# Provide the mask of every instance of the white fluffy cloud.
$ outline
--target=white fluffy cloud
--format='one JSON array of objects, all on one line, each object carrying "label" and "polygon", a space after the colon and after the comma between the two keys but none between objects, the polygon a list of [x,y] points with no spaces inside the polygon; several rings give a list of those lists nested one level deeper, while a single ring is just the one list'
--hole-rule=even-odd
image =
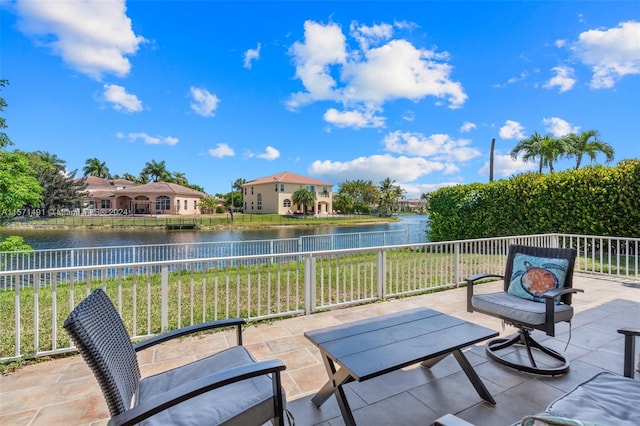
[{"label": "white fluffy cloud", "polygon": [[208,154],[213,157],[219,158],[230,157],[235,155],[235,153],[233,149],[228,145],[224,143],[220,143],[216,145],[216,148],[208,149]]},{"label": "white fluffy cloud", "polygon": [[171,136],[161,137],[163,136],[151,136],[146,133],[142,132],[133,132],[125,135],[124,133],[117,133],[116,136],[121,139],[127,139],[131,142],[135,142],[138,140],[142,140],[145,144],[152,145],[175,145],[180,141],[176,138]]},{"label": "white fluffy cloud", "polygon": [[321,161],[314,161],[308,169],[309,174],[321,178],[327,178],[337,182],[347,180],[363,179],[378,182],[388,177],[399,182],[411,182],[422,176],[437,171],[443,172],[448,167],[445,163],[428,160],[420,157],[394,156],[386,154],[363,157],[359,157],[346,162],[325,160]]},{"label": "white fluffy cloud", "polygon": [[141,101],[135,95],[127,93],[123,86],[112,84],[105,84],[103,87],[104,91],[103,93],[104,97],[107,101],[112,103],[115,110],[124,110],[128,112],[139,112],[143,109]]},{"label": "white fluffy cloud", "polygon": [[212,94],[207,90],[203,88],[198,88],[191,86],[190,91],[193,100],[191,104],[191,109],[199,115],[206,117],[213,117],[220,101],[218,97],[214,94]]},{"label": "white fluffy cloud", "polygon": [[[448,55],[434,50],[418,48],[405,39],[393,39],[393,25],[381,24],[370,27],[352,23],[349,34],[357,42],[358,48],[350,48],[340,26],[334,23],[324,25],[313,21],[305,21],[304,42],[296,41],[289,50],[296,67],[296,75],[306,90],[291,95],[287,103],[288,108],[293,110],[317,101],[332,101],[341,104],[348,113],[354,111],[379,111],[385,102],[396,99],[407,99],[418,101],[428,96],[448,100],[450,109],[461,107],[468,98],[461,84],[451,79],[452,67],[447,63]],[[364,127],[377,127],[380,122],[362,124],[361,120],[342,119],[337,110],[333,109],[325,114],[325,119],[333,119],[332,124],[338,123],[343,126]],[[359,118],[375,120],[382,117],[362,114]]]},{"label": "white fluffy cloud", "polygon": [[523,126],[518,122],[511,120],[506,120],[505,124],[499,130],[499,136],[503,139],[523,139],[525,138]]},{"label": "white fluffy cloud", "polygon": [[545,126],[548,133],[549,133],[555,137],[561,137],[571,133],[579,133],[580,128],[577,126],[573,126],[569,123],[561,118],[555,117],[548,118],[543,118],[542,122]]},{"label": "white fluffy cloud", "polygon": [[555,74],[544,86],[546,88],[551,88],[558,87],[560,93],[562,93],[572,89],[575,84],[576,80],[574,76],[574,72],[573,68],[566,66],[560,66],[552,68],[552,70]]},{"label": "white fluffy cloud", "polygon": [[432,159],[449,162],[464,162],[481,155],[480,151],[469,146],[470,141],[465,139],[455,140],[448,135],[444,134],[436,134],[428,136],[418,133],[403,132],[397,131],[388,134],[383,141],[385,148],[388,152],[425,157],[434,157]]},{"label": "white fluffy cloud", "polygon": [[61,1],[57,0],[43,1],[19,0],[16,4],[16,9],[20,17],[19,27],[26,34],[33,37],[41,44],[47,46],[62,57],[63,61],[78,71],[98,80],[106,73],[111,73],[121,77],[129,74],[131,65],[127,56],[135,54],[139,47],[146,39],[133,33],[131,21],[126,14],[125,0],[110,1],[96,0],[72,1]]},{"label": "white fluffy cloud", "polygon": [[264,153],[257,154],[256,156],[259,158],[267,160],[267,161],[271,161],[276,159],[280,157],[280,152],[275,148],[271,146],[267,146]]},{"label": "white fluffy cloud", "polygon": [[475,123],[469,122],[464,122],[461,127],[460,130],[461,133],[466,133],[471,131],[472,130],[477,128],[477,126]]},{"label": "white fluffy cloud", "polygon": [[260,57],[261,44],[259,42],[256,49],[249,49],[245,52],[243,66],[244,68],[251,69],[252,67],[253,62],[259,59]]},{"label": "white fluffy cloud", "polygon": [[385,122],[385,118],[380,116],[375,116],[375,110],[367,111],[347,111],[341,112],[333,108],[330,108],[325,112],[324,117],[325,121],[334,125],[337,127],[342,127],[364,128],[368,127],[375,128],[384,127]]},{"label": "white fluffy cloud", "polygon": [[572,49],[581,62],[591,67],[593,74],[590,85],[594,89],[612,88],[618,80],[626,75],[640,74],[640,22],[630,21],[621,23],[615,28],[592,30],[586,31],[580,34],[577,41],[572,45]]}]

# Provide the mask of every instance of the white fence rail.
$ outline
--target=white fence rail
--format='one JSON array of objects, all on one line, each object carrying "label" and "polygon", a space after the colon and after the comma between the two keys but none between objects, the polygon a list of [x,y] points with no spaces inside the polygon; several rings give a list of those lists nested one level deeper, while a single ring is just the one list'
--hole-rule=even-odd
[{"label": "white fence rail", "polygon": [[426,242],[426,222],[414,225],[408,225],[403,229],[354,233],[342,233],[322,235],[308,235],[295,238],[240,241],[197,242],[189,243],[99,247],[68,248],[7,252],[0,252],[0,267],[6,271],[15,271],[35,269],[65,268],[98,265],[108,265],[176,260],[203,259],[222,257],[296,253],[303,252],[417,243]]},{"label": "white fence rail", "polygon": [[200,258],[0,272],[0,279],[8,289],[0,292],[0,362],[28,356],[41,356],[74,350],[61,325],[74,306],[95,288],[106,289],[134,339],[172,329],[215,319],[238,317],[254,320],[306,314],[319,310],[420,293],[460,285],[466,276],[483,272],[502,273],[509,243],[561,247],[575,247],[579,253],[575,271],[639,280],[638,252],[640,239],[549,234],[434,243],[407,244],[292,253]]}]

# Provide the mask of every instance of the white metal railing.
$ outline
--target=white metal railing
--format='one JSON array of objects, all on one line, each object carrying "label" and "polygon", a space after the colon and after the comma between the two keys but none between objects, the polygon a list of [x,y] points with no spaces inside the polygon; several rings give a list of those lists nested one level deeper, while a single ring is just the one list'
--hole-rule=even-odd
[{"label": "white metal railing", "polygon": [[6,252],[0,252],[0,269],[15,271],[33,269],[61,268],[85,266],[150,262],[172,260],[204,259],[208,258],[271,254],[296,253],[300,252],[404,244],[426,242],[426,223],[415,225],[408,225],[403,229],[354,233],[345,233],[321,235],[308,235],[295,238],[239,241],[196,242],[188,243],[72,248]]},{"label": "white metal railing", "polygon": [[256,320],[312,313],[316,311],[457,286],[469,275],[486,272],[499,274],[503,272],[508,246],[513,243],[558,247],[574,247],[579,252],[575,271],[639,280],[638,253],[640,239],[548,234],[432,243],[406,244],[290,253],[185,259],[0,272],[0,281],[5,282],[7,290],[0,291],[0,361],[28,356],[40,356],[74,350],[61,325],[74,306],[95,288],[105,288],[134,339],[172,329],[216,319],[239,317]]}]

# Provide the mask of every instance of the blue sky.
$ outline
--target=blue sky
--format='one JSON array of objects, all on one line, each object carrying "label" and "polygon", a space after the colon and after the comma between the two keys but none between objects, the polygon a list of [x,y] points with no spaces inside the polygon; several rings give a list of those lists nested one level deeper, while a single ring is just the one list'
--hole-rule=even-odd
[{"label": "blue sky", "polygon": [[[168,171],[185,173],[190,182],[200,185],[210,194],[226,193],[237,178],[252,179],[288,170],[337,185],[346,180],[363,179],[377,183],[389,176],[413,198],[444,185],[488,181],[489,143],[496,138],[496,179],[535,169],[536,164],[510,160],[510,149],[534,132],[557,135],[594,129],[615,148],[617,160],[640,157],[640,4],[632,1],[502,2],[368,1],[253,1],[21,1],[0,2],[0,78],[11,81],[0,93],[10,105],[3,112],[14,147],[26,151],[43,150],[56,154],[81,175],[86,159],[96,157],[105,162],[112,174],[139,173],[148,161],[165,161]],[[571,167],[570,161],[562,161],[556,168]]]}]

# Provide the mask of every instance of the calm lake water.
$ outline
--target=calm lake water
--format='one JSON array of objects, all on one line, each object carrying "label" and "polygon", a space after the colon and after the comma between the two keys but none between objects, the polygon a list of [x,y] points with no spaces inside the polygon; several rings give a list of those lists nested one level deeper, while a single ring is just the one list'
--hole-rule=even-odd
[{"label": "calm lake water", "polygon": [[36,250],[45,249],[142,245],[209,242],[242,241],[271,239],[294,238],[306,235],[313,235],[347,233],[376,232],[409,228],[409,232],[422,235],[426,233],[426,215],[400,216],[401,221],[385,224],[350,226],[287,227],[275,228],[213,231],[203,230],[181,230],[177,231],[155,230],[41,230],[0,229],[0,238],[10,235],[21,235],[27,243]]}]

